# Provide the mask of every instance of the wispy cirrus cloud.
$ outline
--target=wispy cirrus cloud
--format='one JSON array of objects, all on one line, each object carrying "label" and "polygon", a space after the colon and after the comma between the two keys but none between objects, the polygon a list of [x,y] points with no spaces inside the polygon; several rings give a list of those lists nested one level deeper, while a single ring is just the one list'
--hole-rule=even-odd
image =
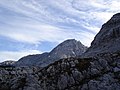
[{"label": "wispy cirrus cloud", "polygon": [[[13,42],[20,42],[24,45],[22,46],[28,45],[34,47],[32,48],[33,49],[29,48],[32,52],[32,50],[36,50],[36,46],[40,45],[38,46],[41,48],[45,48],[43,44],[45,44],[43,42],[47,43],[52,43],[51,45],[55,46],[57,44],[61,42],[66,39],[73,38],[74,38],[81,41],[84,45],[89,46],[94,37],[99,31],[101,27],[102,24],[108,20],[109,20],[112,15],[120,11],[119,6],[120,8],[120,4],[119,0],[68,0],[0,0],[0,36],[3,37],[9,38],[9,41],[13,41],[10,44],[12,45]],[[13,49],[18,50],[21,54],[21,50],[15,49],[16,47],[11,50],[10,52],[8,48],[4,49],[5,50],[5,52],[0,55],[5,56],[9,51],[14,57],[14,54],[18,52]],[[3,42],[7,41],[1,46],[6,46],[8,41],[5,38]],[[1,41],[2,43],[3,39],[0,39]],[[27,48],[21,48],[23,50]],[[3,52],[3,49],[1,49],[0,50],[1,51]],[[20,53],[16,55],[20,56]],[[47,49],[48,47],[51,49],[48,45]]]}]

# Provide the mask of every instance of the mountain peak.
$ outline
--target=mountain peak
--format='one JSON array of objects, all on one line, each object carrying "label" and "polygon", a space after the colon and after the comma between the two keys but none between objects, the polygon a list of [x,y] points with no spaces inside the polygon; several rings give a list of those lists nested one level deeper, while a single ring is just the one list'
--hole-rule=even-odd
[{"label": "mountain peak", "polygon": [[43,66],[43,67],[51,63],[53,63],[53,62],[63,58],[67,58],[72,57],[79,56],[86,51],[87,47],[82,44],[81,42],[74,39],[70,39],[66,40],[61,43],[57,46],[50,52],[46,54],[30,55],[29,57],[29,55],[20,59],[20,61],[19,59],[17,63],[16,61],[16,65],[19,66],[30,66],[38,64],[36,65],[39,66]]},{"label": "mountain peak", "polygon": [[[58,46],[63,47],[64,45],[64,47],[69,46],[70,48],[70,45],[72,49],[74,46],[74,45],[78,44],[82,46],[84,46],[81,42],[74,39],[68,39],[64,41],[54,48],[54,49],[60,47]],[[68,48],[69,47],[67,47],[67,48]]]},{"label": "mountain peak", "polygon": [[[68,39],[62,42],[59,45],[63,43],[65,44],[65,43],[75,43],[78,42],[77,40],[74,39]],[[80,42],[80,41],[79,42]]]},{"label": "mountain peak", "polygon": [[[67,57],[70,57],[71,55],[69,55],[67,54],[71,54],[71,52],[74,52],[74,55],[72,55],[73,56],[77,56],[82,54],[82,53],[86,51],[87,47],[82,44],[81,42],[74,39],[70,39],[66,40],[61,43],[53,49],[50,53],[55,53],[56,52],[62,54],[62,53],[67,55],[69,56]],[[58,56],[59,56],[59,55],[58,54]]]},{"label": "mountain peak", "polygon": [[65,43],[69,42],[74,43],[78,41],[74,39],[68,39],[64,41],[61,43]]},{"label": "mountain peak", "polygon": [[68,39],[63,42],[68,41],[78,41],[74,39]]},{"label": "mountain peak", "polygon": [[87,48],[87,47],[82,44],[81,42],[74,39],[68,39],[64,41],[55,47],[49,54],[46,60],[44,60],[44,64],[42,63],[41,65],[41,62],[37,63],[41,66],[48,65],[48,64],[53,63],[53,62],[58,60],[61,59],[66,58],[79,56],[85,52]]}]

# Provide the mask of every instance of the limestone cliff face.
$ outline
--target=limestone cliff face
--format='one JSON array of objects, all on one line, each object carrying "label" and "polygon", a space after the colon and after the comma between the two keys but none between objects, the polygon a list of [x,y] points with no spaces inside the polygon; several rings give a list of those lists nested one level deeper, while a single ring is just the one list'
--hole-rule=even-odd
[{"label": "limestone cliff face", "polygon": [[120,51],[120,13],[118,13],[114,15],[113,16],[109,21],[104,24],[103,25],[100,31],[96,36],[92,43],[91,44],[90,48],[87,50],[87,54],[89,53],[90,55],[98,53],[109,52],[113,52]]}]

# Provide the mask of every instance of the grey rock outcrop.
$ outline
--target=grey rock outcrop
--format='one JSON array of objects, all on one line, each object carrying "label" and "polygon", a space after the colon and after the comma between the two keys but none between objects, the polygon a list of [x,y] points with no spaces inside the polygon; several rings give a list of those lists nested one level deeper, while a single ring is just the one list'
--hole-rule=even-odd
[{"label": "grey rock outcrop", "polygon": [[120,88],[120,76],[120,53],[118,52],[117,52],[113,54],[108,53],[100,54],[99,55],[95,57],[83,58],[72,58],[62,59],[51,64],[41,69],[39,68],[27,68],[29,67],[9,68],[5,69],[5,68],[0,69],[0,90],[43,90],[119,90]]},{"label": "grey rock outcrop", "polygon": [[42,88],[48,90],[87,90],[119,90],[120,88],[119,75],[120,73],[118,68],[119,68],[120,53],[119,52],[114,54],[117,54],[115,55],[109,53],[103,54],[99,54],[99,56],[88,58],[73,58],[63,59],[54,63],[50,65],[45,68],[36,73],[39,75],[39,79],[38,79],[40,83],[41,87]]},{"label": "grey rock outcrop", "polygon": [[104,24],[103,25],[101,29],[97,35],[96,34],[95,38],[91,44],[90,48],[87,50],[85,54],[91,56],[89,55],[94,55],[98,53],[111,52],[111,53],[113,52],[120,51],[120,13],[118,13],[114,15],[113,16],[109,21]]},{"label": "grey rock outcrop", "polygon": [[16,61],[10,60],[6,60],[8,61],[1,62],[0,65],[1,66],[10,66],[14,65]]},{"label": "grey rock outcrop", "polygon": [[68,40],[67,40],[63,42],[53,49],[51,52],[47,53],[40,54],[36,55],[32,55],[26,56],[22,58],[15,63],[15,66],[38,66],[42,67],[46,66],[51,63],[53,63],[53,62],[63,58],[75,57],[80,55],[86,51],[87,47],[83,45],[82,44],[80,41],[76,41],[75,39],[70,39]]}]

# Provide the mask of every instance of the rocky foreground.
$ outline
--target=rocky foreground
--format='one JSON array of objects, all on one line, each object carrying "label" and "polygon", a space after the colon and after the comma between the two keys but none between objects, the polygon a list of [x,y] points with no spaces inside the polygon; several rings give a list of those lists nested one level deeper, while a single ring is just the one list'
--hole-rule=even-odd
[{"label": "rocky foreground", "polygon": [[117,53],[109,53],[99,54],[94,57],[84,58],[74,58],[62,59],[42,69],[33,67],[33,68],[24,67],[18,68],[11,67],[3,68],[1,66],[0,73],[0,90],[119,90],[120,88],[120,52],[115,52]]}]

